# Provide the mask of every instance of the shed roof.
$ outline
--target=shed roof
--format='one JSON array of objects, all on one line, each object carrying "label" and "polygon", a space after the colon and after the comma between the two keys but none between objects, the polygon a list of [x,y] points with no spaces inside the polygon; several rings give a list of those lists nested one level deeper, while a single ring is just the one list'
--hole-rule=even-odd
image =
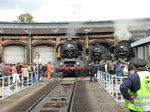
[{"label": "shed roof", "polygon": [[[28,30],[32,33],[30,34],[54,34],[58,33],[56,34],[66,33],[64,34],[69,33],[69,29],[63,28],[57,29],[58,31],[56,33],[52,30],[57,30],[55,29],[49,29],[51,28],[47,29],[49,28],[45,29],[40,28],[38,29],[32,29]],[[5,35],[9,34],[7,35],[12,34],[27,34],[26,30],[25,32],[26,29],[21,28],[23,29],[17,28],[1,28],[0,30],[0,34],[4,34],[2,35],[7,34]],[[114,28],[112,27],[107,27],[103,28],[99,27],[100,28],[90,28],[93,29],[88,32],[89,33],[98,33],[109,32],[113,33],[114,32]],[[78,29],[74,29],[74,32],[79,33],[86,33],[85,29],[84,28],[80,28]]]},{"label": "shed roof", "polygon": [[132,43],[131,42],[131,47],[135,47],[143,44],[148,43],[150,42],[150,35],[149,37],[145,37],[145,38]]}]

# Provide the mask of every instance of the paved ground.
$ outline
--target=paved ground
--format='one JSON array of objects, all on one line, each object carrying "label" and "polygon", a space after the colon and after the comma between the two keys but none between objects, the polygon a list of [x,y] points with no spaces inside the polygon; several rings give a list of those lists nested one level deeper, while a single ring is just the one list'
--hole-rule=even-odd
[{"label": "paved ground", "polygon": [[76,89],[77,89],[75,94],[75,98],[74,100],[72,112],[128,112],[128,110],[123,107],[123,103],[117,103],[107,92],[107,91],[102,88],[99,83],[95,82],[91,82],[89,81],[89,77],[87,78],[85,78],[84,81],[82,81],[78,82]]},{"label": "paved ground", "polygon": [[123,103],[118,103],[107,93],[108,92],[104,90],[99,84],[100,83],[95,83],[91,82],[93,83],[87,83],[87,86],[89,90],[89,95],[90,93],[92,97],[93,94],[94,98],[91,99],[97,102],[96,103],[97,107],[99,107],[99,111],[97,112],[128,112],[128,110],[123,107]]}]

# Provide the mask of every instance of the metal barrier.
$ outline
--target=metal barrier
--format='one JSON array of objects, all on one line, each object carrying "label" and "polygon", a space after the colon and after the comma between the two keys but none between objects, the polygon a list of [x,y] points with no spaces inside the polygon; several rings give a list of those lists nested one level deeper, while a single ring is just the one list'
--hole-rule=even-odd
[{"label": "metal barrier", "polygon": [[121,93],[119,89],[120,87],[120,83],[121,85],[123,81],[124,80],[128,77],[126,76],[120,76],[112,75],[108,73],[103,72],[98,70],[97,73],[96,77],[98,81],[105,90],[118,102],[124,102],[123,95],[122,97]]},{"label": "metal barrier", "polygon": [[23,90],[36,83],[38,83],[39,79],[39,77],[37,73],[37,71],[33,71],[35,72],[29,72],[29,76],[25,78],[24,75],[25,74],[16,74],[19,76],[20,82],[17,82],[16,78],[15,80],[16,80],[14,84],[13,82],[13,78],[12,74],[11,76],[5,76],[0,78],[0,100],[1,100],[18,92]]}]

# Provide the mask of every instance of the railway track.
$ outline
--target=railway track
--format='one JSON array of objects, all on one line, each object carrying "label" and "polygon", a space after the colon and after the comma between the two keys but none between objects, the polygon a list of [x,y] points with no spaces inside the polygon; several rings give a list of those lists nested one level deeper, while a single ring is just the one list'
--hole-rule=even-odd
[{"label": "railway track", "polygon": [[71,99],[73,99],[74,91],[76,83],[78,80],[78,78],[64,78],[55,85],[46,93],[36,102],[25,112],[69,112],[70,108],[72,107],[71,105],[73,100]]}]

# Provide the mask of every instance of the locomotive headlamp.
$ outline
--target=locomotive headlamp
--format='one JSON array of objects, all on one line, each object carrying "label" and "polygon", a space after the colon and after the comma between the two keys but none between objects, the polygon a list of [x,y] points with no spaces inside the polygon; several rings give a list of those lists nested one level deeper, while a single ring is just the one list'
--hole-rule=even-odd
[{"label": "locomotive headlamp", "polygon": [[80,65],[79,61],[78,63],[77,61],[77,65]]},{"label": "locomotive headlamp", "polygon": [[60,63],[61,67],[63,64],[64,63]]},{"label": "locomotive headlamp", "polygon": [[68,47],[71,47],[71,44],[68,44]]},{"label": "locomotive headlamp", "polygon": [[124,48],[124,46],[120,46],[120,48]]}]

